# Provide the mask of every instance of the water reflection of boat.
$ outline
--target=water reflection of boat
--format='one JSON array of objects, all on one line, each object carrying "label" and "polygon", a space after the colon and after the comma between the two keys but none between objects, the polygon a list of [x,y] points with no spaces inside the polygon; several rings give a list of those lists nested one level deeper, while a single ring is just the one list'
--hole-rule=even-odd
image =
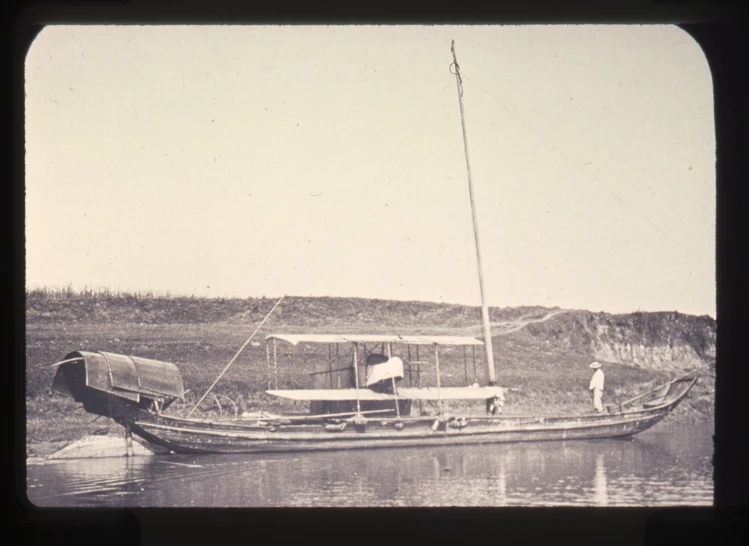
[{"label": "water reflection of boat", "polygon": [[[680,454],[678,462],[656,445],[636,439],[632,441],[600,440],[592,450],[589,444],[576,442],[455,447],[411,448],[378,451],[375,456],[365,451],[315,453],[302,457],[287,453],[259,454],[254,457],[232,456],[117,458],[66,461],[34,467],[29,476],[46,486],[29,490],[31,500],[38,505],[77,505],[204,506],[415,506],[478,505],[488,506],[527,505],[588,505],[709,504],[711,497],[710,471],[704,467],[695,472],[705,449]],[[691,434],[694,445],[703,444],[708,436]]]},{"label": "water reflection of boat", "polygon": [[608,499],[606,477],[606,471],[604,465],[604,454],[601,453],[596,454],[595,468],[594,493],[593,492],[594,501],[597,505],[604,506],[608,505]]},{"label": "water reflection of boat", "polygon": [[[496,385],[488,309],[484,294],[480,249],[467,147],[466,156],[482,302],[483,341],[467,337],[408,335],[268,335],[275,360],[277,342],[323,344],[337,348],[342,344],[351,348],[352,360],[342,363],[329,358],[326,369],[314,373],[322,385],[308,390],[268,390],[269,395],[312,403],[311,415],[274,415],[261,412],[252,419],[197,420],[166,414],[170,405],[185,396],[180,371],[173,364],[103,352],[72,352],[58,366],[53,385],[56,390],[69,394],[93,414],[108,416],[124,426],[129,437],[133,433],[154,444],[181,453],[220,453],[298,451],[465,444],[607,438],[635,435],[657,424],[685,397],[697,379],[683,376],[637,398],[599,415],[505,417],[499,414],[504,398],[503,389]],[[488,386],[441,386],[440,347],[482,346],[486,357]],[[451,400],[485,400],[487,415],[449,414],[445,404]],[[416,401],[437,402],[436,415],[411,415],[411,404]],[[422,386],[419,381],[421,365],[433,365],[436,371],[437,386]],[[453,46],[452,50],[464,140],[463,93],[460,72]],[[364,355],[367,344],[381,344],[388,353]],[[419,357],[418,347],[433,348],[433,360]],[[393,352],[393,345],[402,347],[399,356]],[[405,380],[407,372],[409,381],[399,385],[396,380]],[[360,372],[362,359],[366,359],[364,372]],[[416,348],[414,359],[410,348]]]}]

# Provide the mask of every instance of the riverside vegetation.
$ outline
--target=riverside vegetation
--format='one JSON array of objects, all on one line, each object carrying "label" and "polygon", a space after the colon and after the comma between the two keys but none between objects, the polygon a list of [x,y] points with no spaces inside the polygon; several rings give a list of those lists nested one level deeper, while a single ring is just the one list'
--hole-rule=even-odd
[{"label": "riverside vegetation", "polygon": [[[28,455],[45,455],[87,434],[119,430],[108,418],[94,418],[73,401],[48,392],[55,370],[50,366],[74,350],[105,351],[171,362],[179,366],[188,393],[185,402],[177,402],[169,411],[185,417],[274,304],[275,298],[208,298],[175,296],[166,294],[36,289],[26,292],[26,434]],[[693,316],[672,312],[612,314],[538,307],[490,308],[490,315],[498,384],[507,388],[505,411],[506,415],[551,415],[591,411],[588,364],[594,359],[603,362],[606,376],[604,404],[615,404],[651,387],[706,364],[714,358],[716,323],[710,316]],[[192,416],[199,418],[254,411],[308,411],[307,403],[281,400],[263,393],[267,388],[309,388],[309,372],[327,359],[327,346],[294,347],[278,344],[279,369],[268,368],[264,336],[270,333],[385,333],[481,336],[479,308],[452,304],[323,297],[286,297],[256,336],[259,346],[249,345]],[[461,348],[444,347],[439,359],[445,387],[487,382],[482,351],[477,351],[475,371],[469,348],[466,361]],[[684,402],[666,420],[712,421],[714,417],[714,368],[709,368]],[[457,401],[450,404],[449,411],[482,411],[483,403]],[[421,385],[436,385],[435,369],[422,365]],[[415,411],[432,412],[437,409],[426,403]]]}]

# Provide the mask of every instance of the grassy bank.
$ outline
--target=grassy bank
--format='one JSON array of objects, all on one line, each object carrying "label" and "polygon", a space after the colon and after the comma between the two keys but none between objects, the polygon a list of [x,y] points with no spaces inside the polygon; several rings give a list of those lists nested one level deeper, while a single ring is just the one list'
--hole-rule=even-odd
[{"label": "grassy bank", "polygon": [[[173,413],[186,415],[273,305],[274,299],[223,300],[194,298],[169,298],[135,294],[73,293],[35,291],[27,296],[26,377],[27,443],[30,454],[39,453],[42,446],[74,440],[86,434],[116,428],[105,417],[95,420],[74,402],[48,392],[55,370],[48,365],[64,358],[67,353],[77,350],[105,351],[166,361],[179,365],[188,392],[185,403],[173,405]],[[592,410],[588,390],[590,356],[585,347],[558,343],[559,330],[552,328],[549,336],[540,335],[541,329],[521,328],[493,338],[498,382],[508,389],[505,411],[507,415],[562,414]],[[293,298],[271,317],[255,339],[262,341],[268,333],[352,332],[369,333],[397,331],[402,334],[477,334],[478,309],[468,307],[415,302],[384,302],[336,298]],[[249,345],[213,390],[220,402],[209,396],[193,416],[219,415],[219,402],[228,413],[248,411],[306,411],[306,404],[283,401],[263,393],[268,387],[299,388],[310,387],[309,373],[328,358],[327,346],[300,346],[278,345],[279,368],[275,370],[267,365],[265,343],[258,347]],[[605,403],[617,403],[674,376],[668,372],[612,363],[605,365],[606,380]],[[469,348],[466,362],[461,348],[446,348],[439,354],[444,386],[460,386],[476,382],[487,384],[482,355],[477,352],[475,375]],[[713,378],[708,375],[669,420],[712,420]],[[543,317],[549,309],[529,308],[493,310],[492,321],[511,323]],[[422,379],[423,385],[436,385],[434,369],[424,365]],[[455,403],[452,411],[483,410],[482,403]],[[348,362],[348,348],[341,347],[340,360]],[[428,413],[434,410],[427,403],[421,409]]]}]

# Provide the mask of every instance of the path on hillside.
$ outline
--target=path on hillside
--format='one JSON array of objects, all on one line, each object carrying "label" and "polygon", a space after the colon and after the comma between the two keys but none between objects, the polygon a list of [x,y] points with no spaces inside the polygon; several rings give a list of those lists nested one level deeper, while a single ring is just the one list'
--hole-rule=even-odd
[{"label": "path on hillside", "polygon": [[[571,312],[570,310],[554,310],[548,312],[545,316],[538,318],[531,318],[525,317],[515,320],[499,321],[491,323],[491,337],[507,335],[522,329],[529,324],[545,322],[558,315]],[[476,335],[481,335],[481,327],[471,327],[470,331]]]},{"label": "path on hillside", "polygon": [[[568,310],[554,310],[556,311],[551,311],[541,318],[528,319],[530,318],[523,318],[513,321],[507,321],[491,323],[492,335],[506,335],[519,330],[532,323],[540,323],[545,322],[558,315],[568,313]],[[500,331],[496,331],[497,327],[501,329]]]},{"label": "path on hillside", "polygon": [[[530,324],[544,322],[564,313],[571,313],[570,309],[557,309],[547,313],[542,317],[536,318],[524,317],[514,320],[502,320],[491,323],[492,337],[497,336],[505,336],[514,332],[521,330]],[[467,335],[478,336],[482,336],[481,326],[470,326],[461,330]]]}]

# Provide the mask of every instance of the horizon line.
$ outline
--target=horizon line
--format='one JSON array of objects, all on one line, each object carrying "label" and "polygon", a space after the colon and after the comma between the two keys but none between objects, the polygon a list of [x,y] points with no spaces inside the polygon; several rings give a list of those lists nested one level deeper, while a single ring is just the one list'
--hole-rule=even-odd
[{"label": "horizon line", "polygon": [[[98,297],[96,296],[119,298],[135,297],[161,299],[177,299],[182,298],[200,300],[277,300],[282,296],[254,295],[206,295],[155,289],[125,289],[105,287],[93,287],[75,288],[71,284],[63,286],[46,286],[34,285],[25,287],[25,296],[37,291],[49,296],[88,297]],[[564,307],[557,305],[525,304],[512,306],[502,306],[489,304],[489,308],[504,309],[537,308],[575,312],[601,313],[613,315],[625,315],[637,313],[675,313],[686,316],[707,317],[717,321],[717,317],[707,313],[689,313],[673,309],[648,310],[639,308],[628,311],[621,312]],[[357,296],[284,294],[284,298],[325,299],[346,299],[406,303],[428,304],[463,307],[481,309],[481,303],[471,304],[467,303],[426,300],[412,300],[393,298]]]}]

